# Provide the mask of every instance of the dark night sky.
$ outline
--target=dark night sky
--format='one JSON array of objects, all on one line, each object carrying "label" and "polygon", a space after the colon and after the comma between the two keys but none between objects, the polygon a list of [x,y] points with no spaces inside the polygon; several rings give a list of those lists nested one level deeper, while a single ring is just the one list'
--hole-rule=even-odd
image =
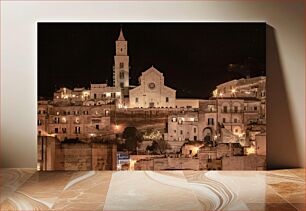
[{"label": "dark night sky", "polygon": [[227,65],[231,63],[242,63],[249,57],[255,58],[256,62],[252,69],[252,76],[262,75],[265,65],[265,23],[122,23],[38,23],[38,96],[50,97],[56,88],[64,86],[69,88],[78,87],[89,87],[91,83],[103,83],[108,79],[108,84],[112,86],[112,67],[114,63],[115,43],[119,35],[120,25],[122,25],[124,35],[128,42],[128,53],[130,57],[130,85],[138,85],[138,78],[141,73],[153,65],[165,75],[165,85],[177,90],[177,97],[193,97],[206,98],[210,96],[215,86],[228,80],[243,77],[239,74],[227,71]]}]

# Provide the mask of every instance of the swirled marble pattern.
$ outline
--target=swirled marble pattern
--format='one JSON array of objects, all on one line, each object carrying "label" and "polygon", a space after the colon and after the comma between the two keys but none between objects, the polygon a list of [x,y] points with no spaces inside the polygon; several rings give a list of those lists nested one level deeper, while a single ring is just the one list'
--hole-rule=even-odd
[{"label": "swirled marble pattern", "polygon": [[37,171],[34,169],[1,169],[0,174],[1,188],[0,203],[1,203],[7,199],[9,197],[26,181]]},{"label": "swirled marble pattern", "polygon": [[65,171],[37,172],[33,169],[1,169],[0,175],[2,184],[1,195],[1,210],[305,210],[305,169],[292,169],[272,171],[147,171],[122,171],[118,172],[104,171]]}]

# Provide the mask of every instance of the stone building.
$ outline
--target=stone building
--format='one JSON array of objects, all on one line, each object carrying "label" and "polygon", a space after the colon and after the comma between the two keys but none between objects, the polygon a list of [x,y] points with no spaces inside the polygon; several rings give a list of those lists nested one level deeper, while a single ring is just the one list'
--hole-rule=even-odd
[{"label": "stone building", "polygon": [[245,135],[245,126],[250,123],[265,122],[264,112],[260,106],[261,102],[257,99],[229,98],[214,98],[216,99],[202,100],[199,106],[199,110],[195,112],[185,112],[181,114],[168,116],[168,121],[167,132],[164,137],[171,143],[171,141],[200,140],[206,139],[212,141],[221,135],[221,128],[227,129],[223,132],[228,131],[238,137]]},{"label": "stone building", "polygon": [[198,121],[198,113],[196,112],[187,112],[189,113],[170,115],[168,116],[167,133],[164,134],[164,139],[167,140],[169,144],[174,152],[178,152],[186,141],[190,140],[194,141],[199,140]]},{"label": "stone building", "polygon": [[199,106],[201,99],[191,99],[181,98],[177,98],[175,102],[175,108],[186,109],[190,110],[194,110],[199,108]]},{"label": "stone building", "polygon": [[84,88],[76,88],[72,89],[72,90],[65,87],[63,87],[54,92],[53,99],[54,102],[77,102],[84,101],[90,98],[90,90],[88,90]]},{"label": "stone building", "polygon": [[260,99],[261,100],[265,100],[266,98],[266,77],[264,76],[260,76],[258,77],[248,78],[244,78],[236,80],[229,81],[224,83],[217,86],[213,93],[214,93],[214,97],[236,97],[247,98],[251,97]]},{"label": "stone building", "polygon": [[182,156],[189,157],[198,157],[198,153],[201,146],[202,147],[204,145],[203,142],[190,142],[188,143],[189,142],[185,143],[182,147],[181,152]]},{"label": "stone building", "polygon": [[90,106],[76,105],[64,105],[48,103],[46,101],[38,102],[38,118],[37,122],[38,126],[38,135],[51,134],[55,135],[59,140],[78,138],[83,140],[87,140],[91,138],[98,137],[104,138],[112,135],[110,124],[110,111],[111,109],[109,105]]},{"label": "stone building", "polygon": [[164,77],[162,73],[152,66],[152,67],[145,71],[139,78],[140,85],[134,88],[129,91],[129,107],[132,108],[175,108],[176,92],[174,89],[165,86],[164,81]]},{"label": "stone building", "polygon": [[[226,82],[217,86],[213,93],[214,97],[217,98],[241,98],[245,100],[246,102],[249,98],[251,102],[255,100],[253,99],[257,99],[258,102],[253,104],[257,104],[252,106],[255,109],[261,110],[262,111],[261,115],[265,115],[261,118],[265,120],[266,108],[266,77],[264,76],[258,76],[260,77],[247,78],[243,78]],[[245,110],[250,112],[248,113],[252,113],[253,110],[246,109]]]},{"label": "stone building", "polygon": [[[121,89],[118,87],[111,87],[106,84],[91,84],[90,91],[90,98],[94,103],[98,105],[102,104],[117,103],[121,103]],[[89,101],[86,105],[88,105]]]}]

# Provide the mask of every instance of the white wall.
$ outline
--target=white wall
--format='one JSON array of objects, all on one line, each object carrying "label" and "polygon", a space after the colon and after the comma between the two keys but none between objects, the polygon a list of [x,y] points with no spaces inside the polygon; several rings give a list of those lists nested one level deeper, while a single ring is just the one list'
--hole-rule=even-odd
[{"label": "white wall", "polygon": [[[131,2],[121,1],[91,1],[1,1],[1,160],[4,167],[36,167],[36,117],[37,69],[37,40],[36,21],[43,21],[148,21],[265,21],[276,30],[270,38],[274,38],[276,44],[271,46],[277,48],[279,61],[275,63],[274,52],[268,44],[268,78],[268,104],[270,100],[270,111],[268,105],[268,124],[272,125],[268,131],[268,160],[271,166],[304,166],[305,132],[305,60],[304,5],[302,1],[272,1],[268,2],[260,1],[239,1],[171,1],[167,2],[155,1],[146,2],[136,1]],[[287,128],[289,134],[286,139],[278,133],[279,118],[286,111],[290,124]],[[282,79],[281,94],[278,90],[279,85],[273,78]],[[286,100],[277,102],[276,97]],[[296,157],[291,155],[296,152]]]}]

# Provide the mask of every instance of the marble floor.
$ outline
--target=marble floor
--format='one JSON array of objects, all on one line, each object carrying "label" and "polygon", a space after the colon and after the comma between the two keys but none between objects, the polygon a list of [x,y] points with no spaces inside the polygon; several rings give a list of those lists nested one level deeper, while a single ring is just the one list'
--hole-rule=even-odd
[{"label": "marble floor", "polygon": [[1,210],[119,210],[235,210],[305,210],[305,169],[294,169],[267,171],[144,171],[122,171],[118,172],[104,171],[64,171],[38,172],[34,169],[1,169],[0,173],[1,185],[1,197],[0,204]]}]

